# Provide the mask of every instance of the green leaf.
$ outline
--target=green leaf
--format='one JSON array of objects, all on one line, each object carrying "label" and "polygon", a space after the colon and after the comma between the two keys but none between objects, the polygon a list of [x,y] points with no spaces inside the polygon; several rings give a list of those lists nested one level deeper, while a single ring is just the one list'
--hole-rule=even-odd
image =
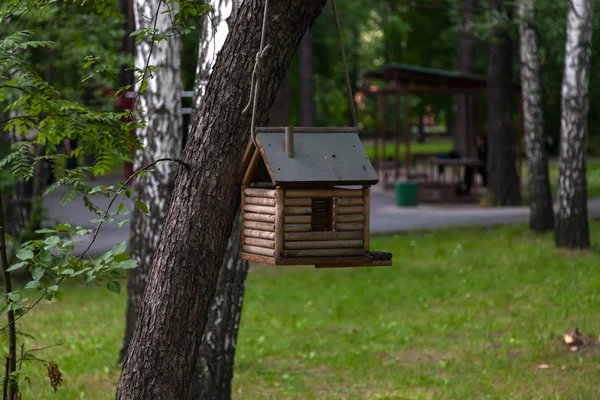
[{"label": "green leaf", "polygon": [[69,276],[74,274],[75,273],[74,269],[70,268],[68,269],[66,269],[60,273],[62,275]]},{"label": "green leaf", "polygon": [[130,259],[130,255],[126,253],[122,253],[115,255],[114,260],[115,262],[119,262],[123,261],[128,260]]},{"label": "green leaf", "polygon": [[52,285],[47,288],[48,293],[49,292],[54,292],[58,291],[59,288],[58,285]]},{"label": "green leaf", "polygon": [[8,297],[11,301],[15,302],[20,300],[20,294],[17,292],[10,292],[9,294],[8,292]]},{"label": "green leaf", "polygon": [[22,262],[14,264],[7,270],[7,272],[11,272],[12,271],[17,270],[24,267],[28,265],[28,262]]},{"label": "green leaf", "polygon": [[25,289],[33,289],[37,288],[42,284],[38,281],[34,280],[35,281],[31,281],[26,284]]},{"label": "green leaf", "polygon": [[145,92],[148,86],[148,82],[149,81],[146,80],[142,81],[139,92],[141,94]]},{"label": "green leaf", "polygon": [[45,229],[36,230],[35,232],[39,234],[50,233],[56,233],[56,230],[52,229],[43,228]]},{"label": "green leaf", "polygon": [[149,210],[146,204],[140,200],[136,200],[135,204],[138,209],[145,213],[149,213]]},{"label": "green leaf", "polygon": [[57,290],[54,295],[55,298],[59,301],[61,301],[64,297],[64,292],[60,291],[62,290]]},{"label": "green leaf", "polygon": [[122,227],[129,222],[129,220],[125,220],[120,222],[116,225],[120,228]]},{"label": "green leaf", "polygon": [[128,260],[122,261],[117,264],[116,265],[115,267],[119,269],[133,269],[137,267],[137,263],[135,259],[130,259]]},{"label": "green leaf", "polygon": [[16,257],[21,260],[23,261],[33,259],[34,255],[32,251],[27,249],[21,249],[16,252]]},{"label": "green leaf", "polygon": [[46,238],[44,242],[48,245],[53,246],[57,245],[60,241],[60,238],[57,236],[51,236],[47,238]]},{"label": "green leaf", "polygon": [[7,303],[0,311],[0,314],[4,314],[8,312],[11,308],[11,303]]},{"label": "green leaf", "polygon": [[120,293],[121,289],[120,283],[116,281],[111,281],[107,283],[107,288],[109,291],[114,292],[118,294]]},{"label": "green leaf", "polygon": [[37,266],[39,267],[34,268],[32,272],[32,276],[35,281],[39,281],[44,275],[45,273],[45,268],[41,266]]},{"label": "green leaf", "polygon": [[127,242],[125,241],[121,241],[110,250],[111,253],[115,255],[123,253],[126,250],[127,246]]},{"label": "green leaf", "polygon": [[69,231],[71,229],[71,225],[69,224],[63,224],[61,223],[57,225],[56,230],[60,232],[63,231]]}]

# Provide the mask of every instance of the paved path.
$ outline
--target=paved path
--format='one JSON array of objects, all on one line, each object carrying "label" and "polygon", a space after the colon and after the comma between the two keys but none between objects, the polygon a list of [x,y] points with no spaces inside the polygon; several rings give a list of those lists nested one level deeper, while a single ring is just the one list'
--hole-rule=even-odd
[{"label": "paved path", "polygon": [[[523,223],[528,221],[529,211],[528,207],[492,208],[481,208],[471,205],[422,205],[415,207],[401,207],[395,206],[394,192],[384,192],[375,187],[372,192],[371,205],[371,233],[384,233],[401,232],[413,230],[426,230],[444,227],[480,225],[491,226],[504,224]],[[45,199],[45,203],[51,217],[60,221],[91,228],[97,225],[88,221],[97,217],[88,210],[81,199],[77,199],[63,207],[59,204],[60,195],[64,192],[65,188],[60,188]],[[98,253],[107,251],[118,242],[129,239],[129,225],[119,228],[114,224],[106,224],[102,228],[95,242],[91,248],[91,252]],[[600,199],[594,199],[589,202],[589,211],[590,217],[600,217]],[[113,210],[117,208],[120,201],[124,201],[126,207],[130,209],[132,205],[130,200],[124,197],[115,202]],[[102,198],[97,198],[95,203],[102,207],[106,207],[110,199]],[[88,244],[92,237],[88,237],[78,249],[82,251]],[[100,181],[96,184],[112,184],[105,181]],[[115,219],[119,221],[130,217],[126,216]]]}]

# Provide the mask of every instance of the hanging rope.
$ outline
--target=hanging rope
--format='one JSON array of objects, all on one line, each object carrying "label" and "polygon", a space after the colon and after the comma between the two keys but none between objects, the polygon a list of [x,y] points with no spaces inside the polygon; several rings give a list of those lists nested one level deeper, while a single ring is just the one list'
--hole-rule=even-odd
[{"label": "hanging rope", "polygon": [[350,80],[348,68],[345,55],[340,22],[335,0],[331,0],[332,7],[335,20],[337,33],[344,70],[345,78],[347,89],[348,101],[350,109],[353,125],[355,127],[357,127],[357,117],[353,95],[352,88]]},{"label": "hanging rope", "polygon": [[[258,98],[258,94],[260,89],[260,78],[265,69],[263,63],[270,45],[265,43],[267,23],[268,0],[265,0],[262,25],[260,47],[257,53],[253,70],[250,90],[249,101],[241,113],[246,114],[252,107],[251,126],[251,139],[256,147],[255,136],[255,128]],[[332,7],[335,20],[337,33],[343,65],[348,97],[353,126],[357,128],[357,117],[350,78],[345,54],[339,18],[335,0],[331,0]]]},{"label": "hanging rope", "polygon": [[258,95],[260,87],[260,79],[261,75],[264,71],[263,61],[266,55],[267,50],[270,48],[270,45],[265,45],[265,41],[267,22],[268,0],[265,0],[262,25],[260,48],[256,55],[255,63],[253,71],[250,92],[250,97],[248,103],[242,112],[244,115],[252,106],[251,127],[251,139],[256,147],[255,136],[256,113],[258,100]]}]

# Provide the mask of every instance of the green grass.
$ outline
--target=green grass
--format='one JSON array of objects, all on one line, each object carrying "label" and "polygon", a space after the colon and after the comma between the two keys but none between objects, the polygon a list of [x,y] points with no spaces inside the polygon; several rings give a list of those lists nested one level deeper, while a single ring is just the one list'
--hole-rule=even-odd
[{"label": "green grass", "polygon": [[[446,153],[452,150],[453,146],[453,143],[451,139],[442,139],[440,140],[433,140],[423,143],[419,143],[415,142],[411,143],[411,154],[430,153]],[[387,143],[385,147],[385,155],[387,159],[394,159],[395,155],[395,149],[396,147],[394,143]],[[370,144],[364,146],[367,156],[372,160],[375,156],[375,146]],[[399,154],[401,159],[403,159],[405,152],[405,146],[401,145]],[[383,147],[379,145],[379,157],[382,157],[383,153]]]},{"label": "green grass", "polygon": [[[600,351],[592,350],[584,354],[570,353],[561,343],[559,335],[575,325],[585,334],[600,335],[600,251],[567,252],[554,249],[551,235],[533,236],[522,225],[493,229],[471,228],[373,238],[371,247],[394,252],[394,266],[387,268],[320,270],[304,267],[277,268],[255,267],[249,275],[238,346],[234,384],[234,398],[245,399],[600,399],[597,377],[600,370]],[[44,304],[22,328],[38,335],[37,347],[61,342],[65,345],[39,352],[38,357],[56,360],[66,375],[64,388],[52,396],[41,370],[33,374],[33,386],[27,389],[25,399],[77,399],[82,391],[87,399],[112,399],[119,370],[114,365],[120,347],[125,307],[125,294],[115,295],[102,289],[71,286],[61,304]],[[590,225],[596,245],[600,236],[600,222]],[[550,369],[536,369],[539,364],[550,364]]]}]

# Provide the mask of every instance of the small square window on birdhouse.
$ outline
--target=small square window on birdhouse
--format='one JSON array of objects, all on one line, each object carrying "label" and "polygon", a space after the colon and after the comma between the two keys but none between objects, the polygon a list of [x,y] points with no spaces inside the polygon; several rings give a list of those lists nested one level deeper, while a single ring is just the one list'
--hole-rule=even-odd
[{"label": "small square window on birdhouse", "polygon": [[378,182],[377,175],[366,154],[355,128],[256,128],[256,135],[247,147],[242,164],[242,211],[243,224],[241,258],[276,265],[314,265],[318,267],[391,265],[391,254],[369,251],[370,186]]}]

